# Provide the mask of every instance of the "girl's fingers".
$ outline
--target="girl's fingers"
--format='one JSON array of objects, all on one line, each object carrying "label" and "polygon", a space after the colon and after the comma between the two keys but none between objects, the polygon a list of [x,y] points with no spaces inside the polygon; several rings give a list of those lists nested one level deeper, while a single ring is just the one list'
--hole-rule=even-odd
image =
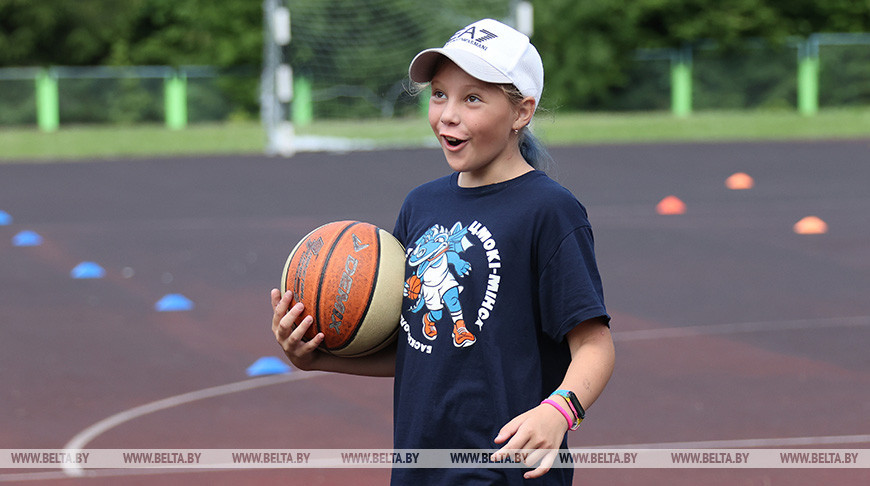
[{"label": "girl's fingers", "polygon": [[[293,327],[288,337],[298,342],[303,340],[304,335],[308,332],[309,327],[313,324],[313,317],[309,315],[304,318],[297,326]],[[295,311],[295,305],[294,308]]]},{"label": "girl's fingers", "polygon": [[[546,451],[547,455],[543,457],[540,465],[535,469],[524,474],[524,478],[529,479],[540,477],[549,471],[555,460],[557,452],[556,450],[552,450]],[[528,465],[533,465],[537,463],[539,459],[533,460],[535,461],[530,460]]]},{"label": "girl's fingers", "polygon": [[[295,322],[297,306],[301,308],[301,304],[296,304],[282,321],[278,331],[277,336],[283,347],[288,350],[292,347],[299,346],[303,343],[307,344],[304,340],[305,335],[313,324],[313,317],[309,315],[304,318],[297,326]],[[322,341],[322,336],[319,341]]]},{"label": "girl's fingers", "polygon": [[546,465],[548,470],[552,464],[552,460],[548,466],[546,464],[546,460],[551,450],[545,449],[536,449],[531,451],[524,461],[524,464],[529,467],[533,467],[543,460],[544,458],[545,462],[540,465],[542,466]]},{"label": "girl's fingers", "polygon": [[491,455],[493,460],[498,460],[503,459],[509,455],[510,451],[515,451],[526,450],[528,439],[528,433],[517,431],[503,447]]},{"label": "girl's fingers", "polygon": [[273,289],[271,293],[271,298],[273,306],[273,312],[272,327],[273,333],[277,333],[280,321],[284,318],[288,311],[288,309],[292,300],[292,292],[287,292],[282,295],[280,293],[277,289]]},{"label": "girl's fingers", "polygon": [[317,350],[320,345],[325,337],[323,333],[318,333],[314,338],[305,343],[302,349],[305,353],[313,352]]},{"label": "girl's fingers", "polygon": [[500,429],[498,434],[494,440],[495,443],[498,444],[502,443],[515,434],[522,423],[523,422],[525,413],[514,418],[506,424]]},{"label": "girl's fingers", "polygon": [[304,312],[304,305],[299,301],[291,307],[288,307],[292,301],[292,292],[288,291],[276,306],[273,318],[273,332],[280,342],[288,338],[292,331],[297,328],[296,324]]},{"label": "girl's fingers", "polygon": [[298,318],[301,313],[302,303],[298,303],[292,307],[291,307],[289,311],[279,319],[275,331],[276,338],[280,341],[284,341],[290,337],[292,332],[299,328],[296,324]]},{"label": "girl's fingers", "polygon": [[303,340],[305,335],[313,323],[313,318],[307,315],[298,326],[285,338],[280,342],[288,355],[300,358],[310,353],[315,352],[323,341],[325,337],[323,333],[317,333],[314,338],[307,341]]}]

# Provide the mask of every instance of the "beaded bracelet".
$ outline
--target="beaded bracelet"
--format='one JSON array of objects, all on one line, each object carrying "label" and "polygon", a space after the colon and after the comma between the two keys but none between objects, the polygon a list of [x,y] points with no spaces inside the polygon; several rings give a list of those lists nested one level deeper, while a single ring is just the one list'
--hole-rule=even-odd
[{"label": "beaded bracelet", "polygon": [[568,427],[571,428],[573,423],[572,419],[569,413],[561,406],[556,402],[548,398],[541,402],[541,405],[545,403],[550,405],[557,409],[564,417],[568,423]]}]

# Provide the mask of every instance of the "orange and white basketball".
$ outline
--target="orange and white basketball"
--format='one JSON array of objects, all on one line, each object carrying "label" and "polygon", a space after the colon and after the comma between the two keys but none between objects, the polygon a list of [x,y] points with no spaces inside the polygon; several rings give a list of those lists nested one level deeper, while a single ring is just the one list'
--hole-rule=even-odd
[{"label": "orange and white basketball", "polygon": [[355,357],[373,353],[387,346],[397,335],[402,303],[405,265],[404,250],[399,242],[389,233],[371,224],[358,221],[339,221],[326,224],[315,229],[298,243],[287,258],[282,276],[281,290],[293,292],[293,305],[300,300],[305,306],[304,315],[313,315],[314,323],[305,335],[305,340],[312,339],[319,331],[326,335],[320,349],[336,356]]}]

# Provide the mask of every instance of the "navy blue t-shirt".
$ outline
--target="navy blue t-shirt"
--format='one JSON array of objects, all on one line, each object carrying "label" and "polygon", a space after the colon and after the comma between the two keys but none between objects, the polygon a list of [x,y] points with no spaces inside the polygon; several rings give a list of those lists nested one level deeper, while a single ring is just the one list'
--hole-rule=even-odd
[{"label": "navy blue t-shirt", "polygon": [[[564,336],[580,322],[599,316],[609,322],[594,254],[592,233],[585,209],[570,192],[541,172],[534,171],[505,182],[474,188],[460,188],[456,172],[416,188],[407,196],[397,220],[394,235],[407,248],[406,287],[396,364],[394,399],[394,448],[399,449],[499,449],[493,441],[501,427],[514,417],[536,406],[560,385],[571,357]],[[523,469],[497,468],[393,469],[393,485],[460,484],[571,484],[571,468],[555,468],[536,481],[523,481]]]}]

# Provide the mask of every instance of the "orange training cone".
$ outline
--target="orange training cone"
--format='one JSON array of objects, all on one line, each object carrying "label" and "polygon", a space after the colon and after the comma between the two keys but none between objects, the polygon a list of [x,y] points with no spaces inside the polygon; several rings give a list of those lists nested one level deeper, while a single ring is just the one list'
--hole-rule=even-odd
[{"label": "orange training cone", "polygon": [[669,195],[663,199],[657,204],[656,209],[657,213],[661,215],[678,215],[686,213],[686,207],[685,203],[675,196]]},{"label": "orange training cone", "polygon": [[801,235],[818,234],[825,234],[828,230],[827,224],[821,219],[815,216],[807,216],[798,221],[793,227],[794,232]]},{"label": "orange training cone", "polygon": [[726,179],[725,184],[728,189],[735,190],[744,190],[751,189],[754,185],[754,181],[752,177],[745,173],[741,172],[738,172],[733,174]]}]

